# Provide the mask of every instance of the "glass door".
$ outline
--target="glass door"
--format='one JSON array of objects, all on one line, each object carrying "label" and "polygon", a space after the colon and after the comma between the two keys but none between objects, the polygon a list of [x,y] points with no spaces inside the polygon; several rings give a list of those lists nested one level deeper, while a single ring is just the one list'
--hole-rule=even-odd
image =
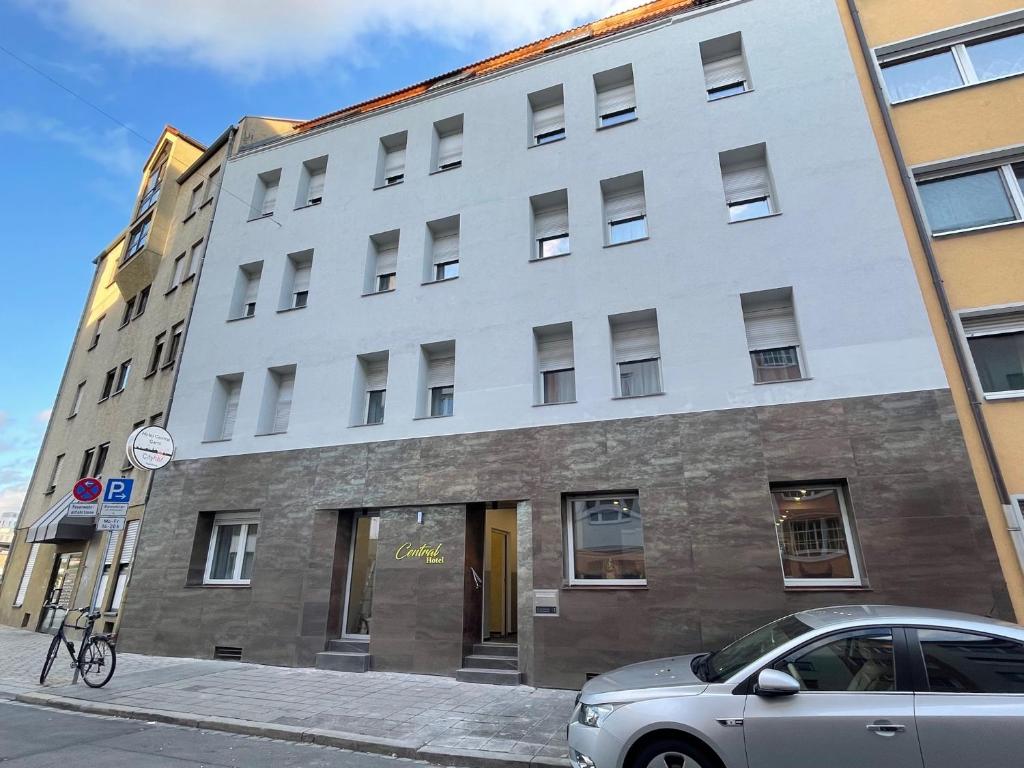
[{"label": "glass door", "polygon": [[361,513],[355,517],[352,548],[349,563],[349,574],[346,603],[345,620],[343,635],[347,637],[369,638],[372,620],[373,587],[380,520],[379,515],[372,513]]},{"label": "glass door", "polygon": [[54,606],[50,608],[44,608],[42,612],[38,632],[55,633],[72,606],[71,602],[76,588],[81,562],[82,553],[64,553],[58,557],[53,570],[45,603]]}]

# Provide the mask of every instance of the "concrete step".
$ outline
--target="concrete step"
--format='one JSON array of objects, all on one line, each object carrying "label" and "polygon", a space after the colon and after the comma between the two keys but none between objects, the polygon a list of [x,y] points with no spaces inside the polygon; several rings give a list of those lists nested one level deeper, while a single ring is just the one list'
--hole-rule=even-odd
[{"label": "concrete step", "polygon": [[333,639],[328,641],[327,647],[327,651],[336,652],[363,653],[369,653],[369,640]]},{"label": "concrete step", "polygon": [[480,643],[474,645],[472,651],[473,655],[498,656],[506,656],[516,658],[518,657],[518,645],[505,643]]},{"label": "concrete step", "polygon": [[320,669],[325,669],[337,671],[358,672],[367,672],[371,667],[372,658],[368,653],[324,651],[316,654],[315,666]]},{"label": "concrete step", "polygon": [[518,661],[517,657],[494,655],[472,655],[464,657],[464,668],[483,669],[518,670]]},{"label": "concrete step", "polygon": [[474,668],[461,668],[456,671],[456,679],[461,682],[466,682],[513,686],[520,684],[520,673],[515,670],[481,669]]}]

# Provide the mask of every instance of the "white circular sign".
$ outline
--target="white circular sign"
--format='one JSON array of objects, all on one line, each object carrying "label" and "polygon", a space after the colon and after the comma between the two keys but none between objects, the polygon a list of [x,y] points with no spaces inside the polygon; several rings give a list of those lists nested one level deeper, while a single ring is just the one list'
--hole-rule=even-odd
[{"label": "white circular sign", "polygon": [[153,426],[147,426],[136,429],[129,435],[126,446],[126,454],[131,464],[138,469],[147,470],[155,470],[164,467],[171,460],[174,450],[174,444],[171,435],[163,427]]}]

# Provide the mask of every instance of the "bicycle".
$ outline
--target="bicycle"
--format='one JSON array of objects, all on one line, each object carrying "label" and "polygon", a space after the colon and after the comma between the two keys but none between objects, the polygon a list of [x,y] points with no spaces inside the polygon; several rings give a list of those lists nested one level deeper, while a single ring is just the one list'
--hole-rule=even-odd
[{"label": "bicycle", "polygon": [[[39,679],[40,685],[44,683],[58,655],[61,644],[65,646],[71,659],[71,668],[78,670],[88,687],[99,688],[105,685],[112,677],[116,664],[116,654],[107,634],[91,634],[95,622],[101,615],[100,611],[91,612],[88,607],[69,611],[81,615],[70,624],[65,617],[51,643]],[[76,655],[75,644],[65,635],[65,629],[75,629],[83,632],[81,643]],[[57,608],[58,606],[51,604],[42,606],[46,608]],[[79,624],[84,618],[85,626]]]}]

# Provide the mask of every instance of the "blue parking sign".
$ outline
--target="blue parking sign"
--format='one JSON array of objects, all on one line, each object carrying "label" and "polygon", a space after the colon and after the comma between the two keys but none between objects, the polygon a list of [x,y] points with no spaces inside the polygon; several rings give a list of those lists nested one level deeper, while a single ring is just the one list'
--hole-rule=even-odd
[{"label": "blue parking sign", "polygon": [[132,492],[134,480],[129,478],[111,478],[106,483],[103,499],[103,503],[123,503],[127,504],[130,500]]}]

